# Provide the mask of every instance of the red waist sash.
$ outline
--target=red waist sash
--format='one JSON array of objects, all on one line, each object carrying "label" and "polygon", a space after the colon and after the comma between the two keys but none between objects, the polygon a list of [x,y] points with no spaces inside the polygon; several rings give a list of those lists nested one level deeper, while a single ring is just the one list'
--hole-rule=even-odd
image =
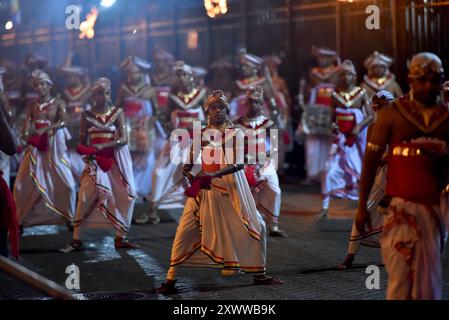
[{"label": "red waist sash", "polygon": [[[49,139],[48,132],[46,132],[42,134],[36,134],[30,137],[28,141],[28,144],[33,146],[37,148],[39,151],[46,152],[48,151],[49,143]],[[34,123],[35,129],[40,129],[49,127],[49,123],[47,122],[43,122],[37,121]]]},{"label": "red waist sash", "polygon": [[322,86],[324,87],[317,88],[316,94],[315,103],[320,105],[329,106],[330,108],[332,101],[332,92],[334,91],[333,87],[328,87]]},{"label": "red waist sash", "polygon": [[345,136],[346,140],[346,145],[351,146],[353,145],[355,141],[355,137],[352,133],[353,130],[356,125],[356,122],[355,115],[351,113],[344,113],[336,111],[336,122],[339,128],[339,131]]},{"label": "red waist sash", "polygon": [[124,103],[124,109],[126,118],[127,117],[134,117],[138,116],[139,112],[141,112],[142,108],[142,102],[138,100],[130,99],[126,99]]},{"label": "red waist sash", "polygon": [[[96,157],[95,157],[98,165],[103,171],[108,172],[112,167],[114,160],[114,148],[104,148],[106,149],[99,150],[95,152]],[[105,143],[110,142],[114,140],[114,132],[96,132],[92,133],[90,139],[92,147]]]},{"label": "red waist sash", "polygon": [[437,186],[437,180],[432,170],[429,158],[425,156],[426,152],[431,151],[438,152],[434,147],[439,145],[431,144],[403,143],[392,146],[388,159],[387,183],[386,188],[386,195],[393,197],[400,197],[406,200],[418,203],[434,205],[439,203],[439,192]]}]

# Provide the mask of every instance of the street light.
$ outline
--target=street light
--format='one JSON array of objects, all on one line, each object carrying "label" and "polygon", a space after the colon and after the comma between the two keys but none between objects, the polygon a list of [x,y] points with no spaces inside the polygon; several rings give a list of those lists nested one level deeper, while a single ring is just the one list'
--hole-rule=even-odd
[{"label": "street light", "polygon": [[108,8],[115,4],[116,0],[102,0],[100,4],[103,7]]},{"label": "street light", "polygon": [[14,26],[13,22],[10,20],[6,22],[5,27],[6,30],[11,30]]}]

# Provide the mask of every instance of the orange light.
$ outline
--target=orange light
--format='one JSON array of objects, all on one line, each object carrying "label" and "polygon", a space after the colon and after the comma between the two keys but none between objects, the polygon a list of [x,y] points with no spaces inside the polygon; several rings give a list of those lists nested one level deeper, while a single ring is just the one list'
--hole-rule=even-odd
[{"label": "orange light", "polygon": [[94,27],[99,14],[97,8],[93,7],[90,12],[86,16],[86,20],[81,23],[80,26],[80,33],[79,38],[82,39],[86,38],[91,39],[93,39],[95,35]]},{"label": "orange light", "polygon": [[211,18],[214,18],[218,16],[226,14],[228,10],[227,0],[204,0],[204,6],[206,10],[207,15]]}]

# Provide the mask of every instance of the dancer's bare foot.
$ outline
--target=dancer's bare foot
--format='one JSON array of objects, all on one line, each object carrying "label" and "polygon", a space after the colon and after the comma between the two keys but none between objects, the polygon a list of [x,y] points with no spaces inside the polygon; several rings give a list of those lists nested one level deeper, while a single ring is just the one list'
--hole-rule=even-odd
[{"label": "dancer's bare foot", "polygon": [[149,212],[142,214],[141,217],[137,218],[135,221],[136,224],[158,224],[160,221],[160,219],[155,210],[154,209]]},{"label": "dancer's bare foot", "polygon": [[79,240],[77,240],[73,239],[72,241],[68,243],[65,247],[59,250],[60,252],[64,253],[68,253],[72,252],[79,251],[82,249],[82,242]]},{"label": "dancer's bare foot", "polygon": [[269,236],[272,237],[288,237],[288,236],[285,231],[284,231],[280,229],[275,229],[277,230],[270,230],[269,232]]},{"label": "dancer's bare foot", "polygon": [[325,219],[327,219],[329,213],[329,209],[323,209],[320,211],[319,218],[320,220]]},{"label": "dancer's bare foot", "polygon": [[162,283],[160,287],[156,289],[156,292],[161,294],[168,295],[177,293],[177,289],[175,285],[177,280],[168,280],[164,283]]},{"label": "dancer's bare foot", "polygon": [[343,270],[352,269],[353,267],[354,254],[348,254],[345,259],[342,263],[337,265],[337,267],[339,270]]},{"label": "dancer's bare foot", "polygon": [[116,249],[136,249],[141,248],[141,246],[128,240],[121,237],[116,237],[114,242],[115,248]]}]

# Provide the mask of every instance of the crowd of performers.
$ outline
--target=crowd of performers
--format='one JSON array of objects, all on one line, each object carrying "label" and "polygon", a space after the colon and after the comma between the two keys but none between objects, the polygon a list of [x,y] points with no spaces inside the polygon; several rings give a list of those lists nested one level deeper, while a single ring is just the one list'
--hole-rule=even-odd
[{"label": "crowd of performers", "polygon": [[[178,61],[167,51],[156,47],[150,61],[130,55],[121,65],[122,80],[114,103],[111,81],[103,76],[91,84],[87,70],[68,61],[56,70],[49,68],[42,57],[29,54],[22,72],[11,62],[5,61],[0,69],[1,181],[0,255],[8,255],[8,234],[12,257],[19,257],[19,237],[24,228],[38,225],[65,224],[74,237],[67,245],[61,244],[61,252],[68,253],[82,249],[82,231],[87,228],[109,228],[115,231],[115,249],[139,248],[138,244],[127,239],[136,201],[145,201],[148,210],[133,222],[139,224],[159,224],[159,209],[183,209],[173,243],[167,281],[157,290],[167,294],[176,292],[176,271],[181,265],[219,268],[225,276],[239,271],[254,274],[254,284],[283,284],[280,279],[266,274],[266,236],[287,237],[279,225],[282,194],[278,175],[283,173],[285,155],[293,146],[293,136],[305,145],[306,184],[320,185],[322,197],[321,219],[327,219],[331,198],[343,198],[359,201],[349,239],[348,254],[338,267],[342,270],[350,269],[361,241],[376,236],[389,277],[387,299],[440,299],[442,288],[441,252],[444,247],[449,219],[448,175],[449,109],[449,83],[444,83],[444,71],[440,57],[428,52],[416,54],[410,61],[408,79],[410,90],[405,96],[389,69],[394,60],[376,51],[363,62],[367,72],[358,86],[356,67],[350,60],[341,61],[336,51],[314,47],[311,52],[318,60],[308,79],[300,81],[298,103],[302,111],[298,127],[292,130],[292,100],[285,80],[277,73],[282,60],[277,56],[260,57],[240,50],[237,69],[227,60],[216,61],[210,68],[211,76],[206,86],[207,70]],[[11,172],[17,172],[13,185],[9,186]],[[195,134],[199,134],[201,144],[195,145]]]}]

